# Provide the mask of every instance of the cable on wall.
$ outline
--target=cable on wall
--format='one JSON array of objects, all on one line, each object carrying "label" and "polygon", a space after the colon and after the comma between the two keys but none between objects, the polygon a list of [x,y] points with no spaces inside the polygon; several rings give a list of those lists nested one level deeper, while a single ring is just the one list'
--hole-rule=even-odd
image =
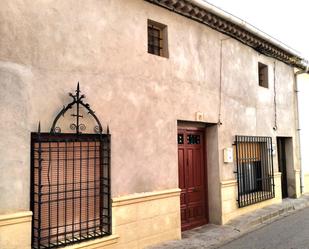
[{"label": "cable on wall", "polygon": [[222,107],[222,76],[223,58],[222,52],[223,46],[223,41],[225,41],[232,38],[225,38],[220,40],[220,68],[219,89],[219,102],[218,121],[218,125],[222,125],[221,115],[222,115],[221,111]]},{"label": "cable on wall", "polygon": [[274,125],[273,129],[275,132],[278,128],[277,123],[277,101],[276,96],[277,98],[276,94],[277,96],[276,89],[276,61],[274,61],[273,73],[274,83]]}]

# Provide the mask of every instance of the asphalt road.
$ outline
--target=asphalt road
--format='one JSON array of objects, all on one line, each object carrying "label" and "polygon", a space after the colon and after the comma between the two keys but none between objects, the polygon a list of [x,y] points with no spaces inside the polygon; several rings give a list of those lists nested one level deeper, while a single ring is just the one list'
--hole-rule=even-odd
[{"label": "asphalt road", "polygon": [[247,234],[223,246],[219,247],[221,249],[309,249],[309,208],[304,209],[291,215],[276,221],[257,230]]}]

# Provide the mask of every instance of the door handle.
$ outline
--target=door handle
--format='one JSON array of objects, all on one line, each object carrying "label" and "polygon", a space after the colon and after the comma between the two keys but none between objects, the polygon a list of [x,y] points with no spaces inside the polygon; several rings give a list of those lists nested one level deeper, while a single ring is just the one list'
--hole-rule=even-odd
[{"label": "door handle", "polygon": [[192,192],[198,192],[198,189],[194,187],[192,190],[194,191]]}]

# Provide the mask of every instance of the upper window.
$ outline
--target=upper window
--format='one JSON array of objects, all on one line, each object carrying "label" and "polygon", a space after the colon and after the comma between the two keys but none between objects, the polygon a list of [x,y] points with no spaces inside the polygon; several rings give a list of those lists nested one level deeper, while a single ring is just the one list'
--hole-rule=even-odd
[{"label": "upper window", "polygon": [[148,53],[164,57],[168,57],[167,32],[167,26],[163,24],[155,22],[151,20],[148,20]]},{"label": "upper window", "polygon": [[258,72],[259,82],[259,86],[263,87],[268,88],[268,66],[264,64],[259,62],[258,65]]}]

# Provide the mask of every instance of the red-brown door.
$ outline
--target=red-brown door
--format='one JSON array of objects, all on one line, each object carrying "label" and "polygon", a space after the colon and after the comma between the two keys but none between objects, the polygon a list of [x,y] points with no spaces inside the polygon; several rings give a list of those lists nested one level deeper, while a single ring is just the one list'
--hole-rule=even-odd
[{"label": "red-brown door", "polygon": [[200,226],[208,223],[207,195],[206,172],[205,160],[204,131],[196,129],[178,129],[178,153],[179,175],[179,187],[181,190],[181,224],[182,230],[185,230]]}]

